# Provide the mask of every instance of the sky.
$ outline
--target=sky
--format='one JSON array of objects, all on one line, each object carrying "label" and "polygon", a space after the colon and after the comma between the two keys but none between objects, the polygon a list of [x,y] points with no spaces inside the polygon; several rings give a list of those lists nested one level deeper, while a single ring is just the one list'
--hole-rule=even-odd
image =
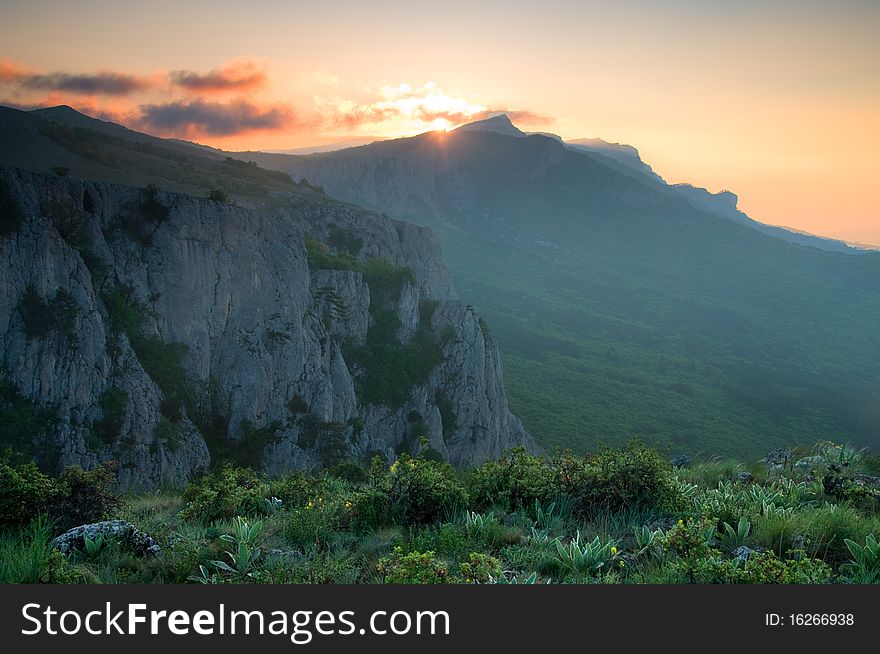
[{"label": "sky", "polygon": [[664,179],[738,193],[742,209],[757,220],[860,243],[880,245],[880,211],[875,195],[880,187],[880,6],[876,0],[801,1],[619,0],[615,3],[580,0],[445,2],[315,0],[110,1],[0,0],[0,104],[29,107],[61,104],[153,134],[180,137],[228,149],[286,149],[364,138],[389,138],[442,129],[504,111],[525,131],[551,131],[567,139],[591,137],[632,144]]}]

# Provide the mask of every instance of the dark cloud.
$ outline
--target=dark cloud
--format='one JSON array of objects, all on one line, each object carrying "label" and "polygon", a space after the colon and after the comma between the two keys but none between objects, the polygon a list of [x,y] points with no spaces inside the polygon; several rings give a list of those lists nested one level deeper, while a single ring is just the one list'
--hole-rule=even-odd
[{"label": "dark cloud", "polygon": [[206,73],[199,73],[191,71],[174,71],[169,74],[170,81],[175,85],[187,90],[205,93],[250,90],[264,85],[266,81],[266,72],[254,62],[246,61],[234,61]]},{"label": "dark cloud", "polygon": [[11,80],[25,88],[36,90],[60,91],[85,95],[107,95],[122,96],[148,89],[154,85],[152,81],[146,78],[128,74],[105,71],[93,74],[74,74],[58,72],[46,74],[19,72],[11,76]]},{"label": "dark cloud", "polygon": [[140,121],[144,126],[165,134],[184,135],[227,136],[259,130],[272,130],[290,127],[296,123],[296,117],[291,109],[279,105],[261,107],[244,100],[238,100],[227,103],[210,102],[202,100],[193,100],[144,105],[140,107],[141,115]]}]

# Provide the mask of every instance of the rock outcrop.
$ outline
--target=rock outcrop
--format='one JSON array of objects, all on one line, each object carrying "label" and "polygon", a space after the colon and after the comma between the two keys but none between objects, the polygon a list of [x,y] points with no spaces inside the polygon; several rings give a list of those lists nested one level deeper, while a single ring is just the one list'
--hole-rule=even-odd
[{"label": "rock outcrop", "polygon": [[[220,452],[250,451],[270,472],[315,467],[339,456],[386,455],[428,447],[455,464],[476,464],[515,446],[534,447],[518,419],[508,411],[497,347],[475,314],[458,300],[431,231],[334,201],[316,192],[276,200],[271,208],[246,207],[187,196],[0,168],[0,182],[22,218],[17,230],[0,237],[0,351],[3,377],[34,410],[52,414],[43,434],[33,434],[44,464],[92,466],[103,460],[117,460],[123,485],[141,487],[183,482]],[[357,396],[371,373],[347,360],[346,354],[366,347],[379,310],[393,313],[399,347],[428,339],[441,350],[437,363],[412,385],[402,402],[365,402]],[[363,266],[371,260],[386,263],[389,270],[401,272],[397,289],[372,288]],[[331,263],[309,262],[308,241],[325,245]]]},{"label": "rock outcrop", "polygon": [[69,530],[51,541],[51,547],[60,551],[65,554],[71,554],[75,549],[84,552],[86,548],[85,541],[86,536],[92,541],[100,540],[105,543],[112,542],[123,549],[139,556],[158,556],[161,552],[161,546],[149,535],[139,530],[129,522],[122,520],[111,520],[79,526]]}]

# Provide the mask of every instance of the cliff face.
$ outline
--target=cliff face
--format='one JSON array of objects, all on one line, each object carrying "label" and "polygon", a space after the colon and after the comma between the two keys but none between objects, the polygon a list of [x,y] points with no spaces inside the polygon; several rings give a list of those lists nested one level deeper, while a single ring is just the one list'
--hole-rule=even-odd
[{"label": "cliff face", "polygon": [[[214,457],[245,450],[270,471],[313,467],[343,458],[417,451],[425,443],[455,464],[476,464],[517,445],[534,446],[518,419],[508,411],[497,347],[475,313],[458,301],[431,231],[313,195],[277,203],[277,208],[257,209],[162,192],[151,195],[140,189],[34,174],[2,167],[0,179],[22,219],[19,228],[0,238],[0,350],[6,381],[35,412],[51,415],[31,440],[45,465],[58,466],[117,460],[122,482],[132,487],[182,482]],[[396,357],[406,358],[411,371],[397,380]],[[381,390],[396,383],[394,398],[384,401]],[[390,369],[375,371],[377,360]],[[344,242],[346,254],[332,244]]]}]

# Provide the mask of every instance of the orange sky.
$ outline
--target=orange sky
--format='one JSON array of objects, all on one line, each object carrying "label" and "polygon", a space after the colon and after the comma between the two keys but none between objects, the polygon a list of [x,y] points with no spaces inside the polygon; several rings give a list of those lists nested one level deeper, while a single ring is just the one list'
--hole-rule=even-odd
[{"label": "orange sky", "polygon": [[133,3],[107,0],[0,2],[0,102],[14,105],[69,104],[153,133],[189,138],[228,149],[281,149],[368,136],[398,136],[453,125],[495,111],[509,111],[524,130],[554,131],[565,138],[600,137],[637,146],[645,160],[670,182],[687,181],[716,191],[726,187],[740,195],[740,207],[759,220],[856,242],[880,244],[880,211],[873,196],[880,183],[880,3],[873,1],[812,2],[690,0],[602,2],[549,0],[539,3],[486,0],[477,6],[452,0],[442,3],[263,0],[172,3],[166,0]]}]

